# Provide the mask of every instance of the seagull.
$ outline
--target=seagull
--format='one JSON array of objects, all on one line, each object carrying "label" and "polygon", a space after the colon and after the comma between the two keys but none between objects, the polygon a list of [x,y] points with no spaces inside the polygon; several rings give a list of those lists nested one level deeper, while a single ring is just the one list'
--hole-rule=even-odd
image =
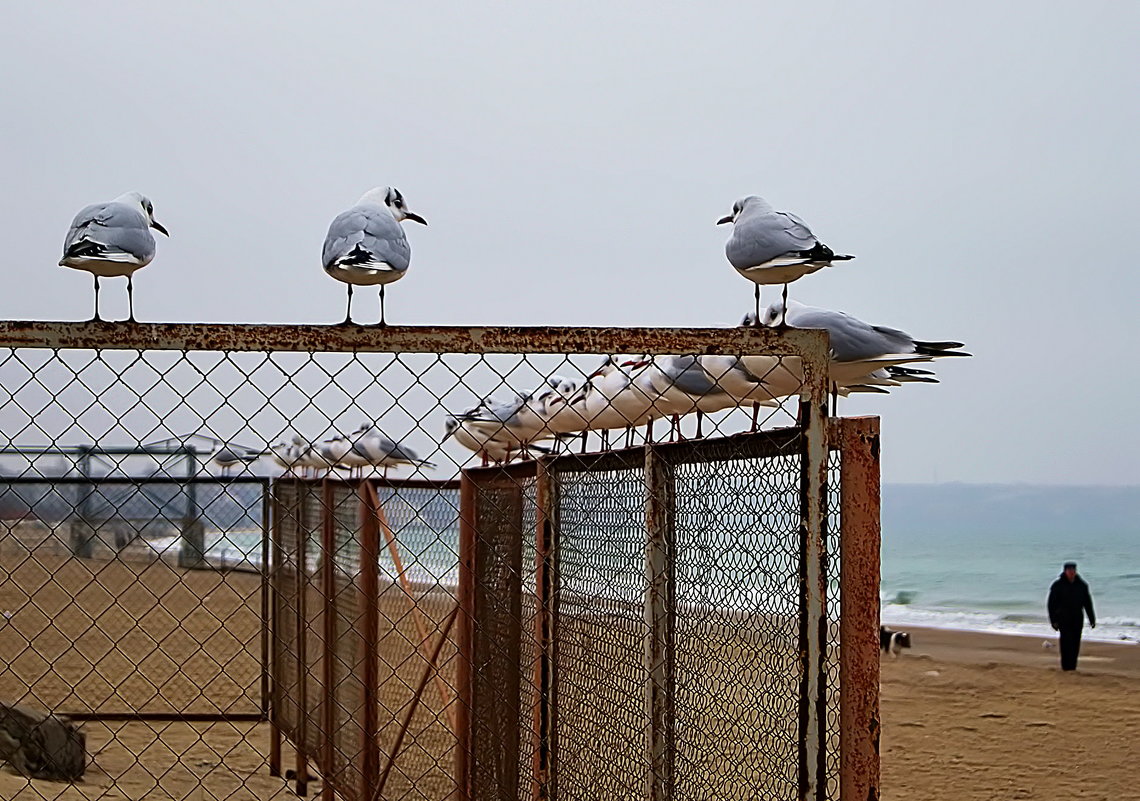
[{"label": "seagull", "polygon": [[579,432],[586,428],[586,422],[568,403],[581,391],[583,383],[556,374],[549,376],[543,386],[531,394],[528,404],[544,422],[546,430],[555,435]]},{"label": "seagull", "polygon": [[718,220],[717,224],[734,223],[733,231],[726,245],[726,257],[739,273],[755,283],[756,315],[760,317],[760,285],[783,284],[783,297],[786,302],[789,283],[829,265],[834,261],[854,259],[852,255],[837,255],[817,238],[800,218],[790,213],[776,211],[767,201],[757,196],[749,196],[734,202],[732,213]]},{"label": "seagull", "polygon": [[335,463],[322,454],[321,449],[299,435],[294,434],[292,438],[292,445],[295,456],[294,464],[304,469],[311,469],[315,471],[325,470],[326,472],[334,467]]},{"label": "seagull", "polygon": [[348,307],[343,325],[351,324],[352,285],[380,285],[381,325],[385,325],[384,310],[384,286],[403,277],[410,263],[410,248],[400,222],[410,220],[427,226],[425,218],[408,210],[402,194],[393,187],[379,187],[366,192],[355,206],[337,216],[331,224],[323,245],[322,262],[326,273],[348,285]]},{"label": "seagull", "polygon": [[[899,329],[872,325],[844,312],[809,306],[792,301],[785,306],[783,302],[772,304],[764,313],[761,323],[774,327],[779,320],[798,328],[824,329],[828,331],[831,351],[829,369],[833,395],[843,388],[872,385],[894,386],[912,382],[936,382],[929,371],[901,366],[917,362],[926,362],[945,357],[967,357],[972,355],[962,350],[963,343],[952,341],[919,341]],[[742,325],[755,325],[750,312],[742,321]]]},{"label": "seagull", "polygon": [[509,460],[511,449],[510,444],[487,436],[484,431],[472,428],[463,420],[449,414],[445,420],[445,434],[443,441],[453,436],[464,447],[481,456],[484,468],[492,460],[497,463],[503,463]]},{"label": "seagull", "polygon": [[[566,431],[604,431],[621,428],[630,432],[637,426],[649,422],[653,408],[653,398],[634,383],[634,374],[630,363],[624,363],[614,356],[607,356],[601,365],[587,377],[587,381],[576,394],[565,403],[570,410],[565,419],[570,425],[577,421],[577,425]],[[631,442],[632,433],[627,433],[627,443]],[[603,447],[607,446],[606,438],[603,434]]]},{"label": "seagull", "polygon": [[[753,422],[751,431],[758,429],[760,406],[778,407],[777,399],[788,382],[779,380],[789,378],[787,371],[780,369],[780,360],[776,357],[767,356],[755,357],[742,357],[727,355],[704,355],[697,358],[701,367],[711,380],[728,393],[739,404],[751,401]],[[750,368],[749,364],[761,374],[756,376]]]},{"label": "seagull", "polygon": [[[448,415],[445,419],[445,441],[453,436],[464,447],[480,455],[485,467],[490,459],[500,464],[509,461],[512,454],[529,452],[550,453],[550,449],[534,444],[534,439],[547,437],[551,433],[544,422],[528,404],[526,396],[518,396],[514,401],[506,402],[485,399],[478,404],[456,415]],[[524,407],[528,407],[521,417],[519,412]]]},{"label": "seagull", "polygon": [[342,435],[338,435],[317,445],[316,450],[320,457],[330,464],[352,468],[358,465],[348,463],[346,459],[353,449],[354,443],[352,438]]},{"label": "seagull", "polygon": [[352,450],[349,456],[354,460],[362,457],[369,465],[383,468],[385,476],[389,468],[402,465],[410,465],[420,468],[434,469],[436,465],[420,457],[409,448],[393,441],[373,425],[367,424],[357,432],[361,435],[353,444]]},{"label": "seagull", "polygon": [[222,468],[223,475],[227,475],[234,466],[241,464],[248,464],[256,461],[264,454],[250,449],[237,449],[232,446],[222,445],[213,454],[213,461]]},{"label": "seagull", "polygon": [[117,277],[126,276],[129,306],[129,321],[134,322],[133,305],[133,273],[149,264],[155,256],[156,246],[150,228],[168,236],[166,228],[154,219],[152,202],[145,196],[137,192],[128,192],[109,202],[91,205],[82,209],[75,217],[65,239],[63,255],[58,265],[88,271],[94,275],[95,313],[92,321],[100,321],[98,297],[101,277]]},{"label": "seagull", "polygon": [[655,358],[648,357],[625,363],[637,371],[633,383],[652,399],[654,409],[661,417],[672,416],[674,436],[679,434],[679,417],[695,411],[698,416],[697,437],[701,436],[700,429],[703,414],[738,406],[738,401],[709,376],[695,356],[663,356]]},{"label": "seagull", "polygon": [[471,430],[484,437],[506,443],[511,450],[522,449],[537,440],[549,437],[553,433],[548,430],[546,422],[531,403],[532,395],[518,395],[510,401],[500,401],[489,397],[459,418]]},{"label": "seagull", "polygon": [[299,452],[296,447],[283,441],[268,446],[268,451],[274,462],[286,472],[290,473],[298,466],[299,460]]}]

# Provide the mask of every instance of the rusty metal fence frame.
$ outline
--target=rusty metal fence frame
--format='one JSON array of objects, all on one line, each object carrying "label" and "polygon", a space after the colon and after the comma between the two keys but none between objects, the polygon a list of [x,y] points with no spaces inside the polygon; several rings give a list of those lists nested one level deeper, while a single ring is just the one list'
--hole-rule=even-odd
[{"label": "rusty metal fence frame", "polygon": [[[371,799],[379,795],[401,749],[411,717],[419,705],[427,683],[438,675],[435,668],[459,608],[450,613],[430,652],[420,651],[426,665],[420,685],[412,695],[402,726],[385,761],[380,745],[379,650],[380,553],[386,545],[398,569],[397,579],[408,598],[410,615],[419,615],[410,586],[406,584],[393,533],[379,498],[378,489],[459,491],[460,482],[377,478],[339,480],[293,477],[273,482],[271,537],[272,566],[269,576],[272,640],[269,767],[271,775],[282,776],[282,743],[286,739],[293,748],[295,793],[307,795],[311,764],[321,772],[323,798]],[[359,546],[359,557],[351,560],[356,576],[344,576],[335,562],[347,539]],[[431,638],[426,624],[419,629],[425,651]],[[360,676],[347,677],[352,667],[359,667]]]},{"label": "rusty metal fence frame", "polygon": [[[501,467],[465,469],[461,493],[460,653],[469,655],[459,680],[463,719],[457,773],[461,798],[477,801],[504,798],[558,799],[558,706],[556,689],[559,519],[558,476],[595,470],[643,469],[646,488],[646,581],[645,596],[648,741],[644,797],[655,801],[674,798],[673,678],[677,609],[674,603],[674,465],[715,461],[728,451],[736,458],[768,458],[791,452],[808,453],[809,441],[803,429],[793,428],[699,441],[649,445],[604,453],[553,457]],[[836,517],[842,532],[819,532],[818,549],[811,546],[817,535],[807,524],[813,463],[804,459],[800,561],[799,651],[802,667],[799,703],[799,798],[878,799],[879,775],[878,641],[879,523],[879,418],[831,419],[825,448],[839,457]],[[837,698],[828,696],[826,681],[828,651],[837,664]],[[835,710],[831,726],[838,729],[838,754],[827,755],[829,706]],[[839,543],[839,569],[830,571],[824,540]],[[838,626],[829,626],[827,601],[838,588]],[[526,545],[533,545],[533,583],[527,587]],[[829,786],[829,758],[837,766],[838,786]],[[534,609],[527,615],[520,600],[532,592]],[[523,510],[528,502],[534,504],[533,530]],[[524,674],[533,662],[533,678]]]},{"label": "rusty metal fence frame", "polygon": [[[14,349],[243,352],[476,354],[561,355],[635,352],[658,357],[677,353],[738,355],[759,354],[800,359],[804,377],[797,434],[807,466],[802,489],[803,568],[805,612],[803,626],[806,670],[802,702],[808,711],[809,726],[802,743],[804,766],[824,764],[824,664],[827,634],[826,591],[826,500],[829,447],[860,448],[874,438],[874,459],[844,459],[844,498],[863,498],[862,516],[850,518],[869,542],[872,528],[877,541],[877,491],[872,505],[868,489],[873,476],[877,490],[877,431],[840,426],[829,431],[827,415],[828,336],[822,331],[755,327],[683,329],[635,328],[402,327],[26,322],[0,321],[0,346]],[[877,752],[872,753],[868,732],[877,724],[877,689],[869,686],[872,658],[877,665],[877,645],[872,655],[865,641],[868,620],[877,617],[877,597],[864,592],[868,569],[877,580],[877,547],[871,556],[869,546],[858,554],[844,554],[844,651],[853,654],[851,663],[844,662],[844,697],[853,700],[844,709],[844,798],[874,797],[856,790],[877,787]],[[469,489],[461,492],[461,538],[467,544],[460,556],[461,608],[457,618],[461,699],[459,731],[466,741],[459,750],[459,793],[473,800],[478,797],[470,781],[473,754],[470,744],[479,713],[468,688],[475,674],[472,636],[478,631],[480,609],[471,579],[478,556],[472,547],[477,515]],[[550,579],[542,564],[553,546],[550,520],[539,512],[537,579],[541,583]],[[803,798],[823,798],[822,769],[803,771]],[[541,775],[550,768],[550,750],[536,754],[534,797],[543,797]],[[531,463],[510,466],[498,472],[508,475],[534,470],[538,479],[550,465]],[[640,448],[652,475],[661,475],[653,456],[669,445]],[[538,704],[539,730],[551,730],[554,708]],[[859,599],[847,599],[846,583],[850,574],[857,583]],[[270,717],[281,704],[277,686],[270,686]],[[280,554],[273,552],[263,565],[266,572],[279,564]],[[370,542],[375,531],[364,516],[360,530]],[[653,798],[667,798],[667,786],[648,787]],[[332,765],[327,744],[322,744],[321,765]],[[266,621],[266,637],[277,637],[271,614]],[[280,750],[276,744],[271,762],[279,770]],[[336,788],[326,780],[325,791],[329,799]],[[363,756],[374,770],[379,758]],[[858,768],[859,777],[847,777]]]}]

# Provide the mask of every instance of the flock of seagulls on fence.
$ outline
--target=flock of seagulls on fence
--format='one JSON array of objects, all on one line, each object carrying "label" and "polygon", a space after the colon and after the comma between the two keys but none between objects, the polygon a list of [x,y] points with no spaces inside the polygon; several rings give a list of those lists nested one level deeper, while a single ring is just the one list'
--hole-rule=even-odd
[{"label": "flock of seagulls on fence", "polygon": [[[755,429],[760,408],[803,393],[806,380],[799,359],[765,355],[674,355],[625,359],[610,356],[582,382],[553,374],[535,391],[505,399],[486,398],[467,410],[446,417],[445,438],[454,437],[460,444],[490,460],[503,463],[515,455],[549,452],[540,442],[594,431],[603,433],[603,449],[609,446],[607,432],[624,429],[626,445],[633,445],[635,428],[646,425],[645,441],[653,441],[653,421],[661,419],[672,421],[671,439],[680,435],[680,418],[696,413],[696,437],[702,437],[702,415],[750,405]],[[871,325],[848,314],[780,301],[763,312],[762,323],[773,327],[784,322],[804,328],[826,328],[831,334],[830,380],[833,397],[859,392],[883,393],[907,383],[938,383],[932,371],[909,366],[942,357],[967,356],[959,342],[916,340],[900,330]],[[750,311],[741,324],[755,326],[757,317]]]},{"label": "flock of seagulls on fence", "polygon": [[339,435],[320,443],[312,443],[299,435],[294,435],[288,440],[269,445],[265,450],[245,449],[223,444],[213,453],[213,461],[227,472],[236,466],[253,463],[267,456],[286,472],[319,473],[339,470],[362,475],[380,469],[386,476],[388,468],[410,466],[421,469],[432,469],[436,465],[421,458],[408,447],[392,440],[381,432],[374,424],[366,422],[348,435]]},{"label": "flock of seagulls on fence", "polygon": [[[804,379],[799,360],[772,356],[675,356],[624,359],[610,356],[582,381],[554,375],[532,392],[504,399],[486,398],[466,410],[446,416],[444,435],[489,460],[504,462],[513,457],[550,451],[542,442],[593,431],[626,430],[626,443],[632,443],[634,428],[647,425],[646,439],[651,441],[653,420],[670,418],[676,436],[681,416],[697,413],[697,436],[701,435],[701,415],[750,404],[755,428],[759,408],[801,393]],[[950,356],[968,356],[960,342],[916,340],[901,330],[872,325],[845,313],[789,302],[788,284],[852,256],[837,254],[819,239],[798,216],[776,210],[761,197],[749,196],[734,203],[731,213],[717,222],[734,226],[724,251],[731,266],[755,284],[756,307],[741,324],[827,329],[831,339],[830,383],[833,396],[859,392],[883,392],[906,383],[937,383],[932,371],[908,366]],[[380,286],[380,325],[384,325],[384,287],[406,275],[412,254],[401,223],[409,220],[426,225],[426,219],[408,209],[402,193],[390,186],[371,190],[332,221],[321,252],[324,271],[347,285],[348,303],[344,324],[350,323],[353,286]],[[99,279],[126,276],[131,322],[134,318],[132,274],[154,260],[156,248],[151,229],[167,235],[147,197],[135,192],[80,210],[68,232],[60,265],[91,272],[95,285],[95,320],[99,320]],[[260,451],[223,448],[213,457],[224,469],[268,455],[286,471],[373,470],[405,465],[424,468],[432,465],[367,422],[357,431],[315,445],[298,435]],[[781,301],[761,310],[760,301],[762,285],[784,286]]]}]

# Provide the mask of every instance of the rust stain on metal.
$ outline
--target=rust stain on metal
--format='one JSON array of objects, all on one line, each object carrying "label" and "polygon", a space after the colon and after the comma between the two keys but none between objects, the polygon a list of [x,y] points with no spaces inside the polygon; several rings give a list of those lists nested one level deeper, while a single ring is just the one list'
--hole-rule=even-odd
[{"label": "rust stain on metal", "polygon": [[38,321],[0,321],[0,347],[138,350],[427,353],[561,353],[730,354],[764,353],[798,356],[821,365],[827,354],[828,340],[826,331],[759,327],[712,328],[519,327],[366,326],[262,325],[243,324],[60,322]]},{"label": "rust stain on metal", "polygon": [[831,446],[841,452],[841,588],[840,733],[841,797],[845,799],[879,798],[880,764],[879,659],[880,499],[879,420],[874,417],[834,420],[830,429]]},{"label": "rust stain on metal", "polygon": [[360,606],[363,610],[362,659],[363,708],[361,769],[359,778],[361,790],[360,797],[365,799],[369,790],[377,784],[380,769],[378,739],[380,731],[378,714],[381,703],[379,693],[379,566],[380,539],[379,522],[370,501],[368,485],[362,480],[357,487],[357,498],[360,520]]},{"label": "rust stain on metal", "polygon": [[319,583],[322,602],[322,679],[324,694],[322,701],[322,718],[321,771],[323,780],[321,794],[322,801],[334,801],[334,793],[338,786],[335,759],[336,752],[335,733],[337,728],[335,716],[337,687],[335,680],[335,619],[336,613],[334,558],[336,549],[334,521],[334,501],[332,483],[326,478],[321,485],[321,513],[320,579]]},{"label": "rust stain on metal", "polygon": [[308,757],[310,724],[308,717],[310,712],[308,699],[309,677],[307,647],[308,583],[306,575],[307,567],[306,543],[309,535],[304,528],[305,508],[310,496],[297,492],[297,555],[296,575],[297,610],[296,629],[298,729],[299,741],[295,750],[295,794],[302,797],[307,796],[308,776]]},{"label": "rust stain on metal", "polygon": [[533,678],[536,694],[533,719],[532,801],[548,801],[552,796],[553,737],[554,633],[554,616],[556,525],[556,491],[548,460],[540,460],[537,464],[535,503],[536,507],[535,564],[536,613],[534,634],[538,651]]},{"label": "rust stain on metal", "polygon": [[658,454],[656,446],[648,445],[644,451],[644,471],[646,483],[646,573],[645,620],[647,628],[646,647],[646,665],[648,680],[646,691],[646,709],[649,720],[649,757],[646,780],[647,798],[651,801],[671,801],[674,788],[673,758],[674,754],[673,722],[675,718],[674,643],[675,606],[673,602],[674,579],[675,489],[672,466]]},{"label": "rust stain on metal", "polygon": [[459,630],[457,636],[456,688],[458,697],[456,729],[457,739],[455,770],[456,796],[459,801],[472,801],[473,784],[472,769],[474,742],[473,720],[474,694],[474,672],[473,653],[475,633],[474,627],[477,613],[475,592],[477,536],[475,517],[477,512],[476,485],[467,470],[461,475],[460,492],[459,538],[458,613]]}]

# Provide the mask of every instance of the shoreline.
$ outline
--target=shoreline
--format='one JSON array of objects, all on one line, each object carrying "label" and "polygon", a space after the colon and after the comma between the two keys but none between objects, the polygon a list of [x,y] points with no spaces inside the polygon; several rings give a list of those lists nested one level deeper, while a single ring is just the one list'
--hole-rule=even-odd
[{"label": "shoreline", "polygon": [[[929,627],[899,627],[912,635],[912,649],[904,650],[898,659],[884,654],[881,661],[884,673],[892,663],[903,663],[913,660],[976,666],[990,668],[1001,665],[1037,668],[1059,672],[1059,653],[1056,633],[1049,638],[1018,632],[991,632]],[[1077,672],[1083,674],[1108,675],[1140,679],[1140,644],[1133,641],[1114,641],[1090,640],[1086,637],[1082,642]],[[1051,643],[1053,647],[1044,647],[1045,642]]]}]

